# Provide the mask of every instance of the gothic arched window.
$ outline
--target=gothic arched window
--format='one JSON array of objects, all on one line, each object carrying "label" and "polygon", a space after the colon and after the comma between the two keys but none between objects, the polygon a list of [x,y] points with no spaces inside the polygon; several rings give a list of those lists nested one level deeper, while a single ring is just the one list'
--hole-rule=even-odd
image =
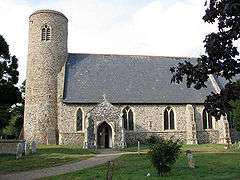
[{"label": "gothic arched window", "polygon": [[173,109],[169,107],[167,107],[164,111],[164,130],[175,129],[175,117]]},{"label": "gothic arched window", "polygon": [[129,130],[133,130],[134,129],[133,126],[133,113],[131,109],[128,111],[128,119],[129,123],[128,121],[129,125]]},{"label": "gothic arched window", "polygon": [[170,129],[174,129],[175,128],[174,125],[174,113],[172,109],[170,111]]},{"label": "gothic arched window", "polygon": [[122,112],[123,114],[123,121],[124,129],[129,130],[134,130],[134,123],[133,116],[133,112],[129,106],[128,106],[124,108]]},{"label": "gothic arched window", "polygon": [[83,129],[83,112],[81,108],[79,110],[78,108],[77,114],[77,118],[76,127],[77,131],[82,131]]},{"label": "gothic arched window", "polygon": [[169,124],[168,117],[168,113],[167,108],[164,112],[164,130],[168,129],[169,125],[167,124]]},{"label": "gothic arched window", "polygon": [[42,28],[41,35],[41,40],[44,41],[49,41],[51,37],[51,30],[49,26],[47,25],[46,25]]},{"label": "gothic arched window", "polygon": [[203,129],[212,129],[213,128],[212,121],[212,116],[208,113],[206,113],[208,112],[204,109],[202,113],[203,127]]}]

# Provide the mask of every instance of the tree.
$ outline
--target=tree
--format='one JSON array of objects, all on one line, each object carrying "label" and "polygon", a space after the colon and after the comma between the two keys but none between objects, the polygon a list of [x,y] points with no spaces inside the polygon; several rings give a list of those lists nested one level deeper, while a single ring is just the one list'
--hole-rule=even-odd
[{"label": "tree", "polygon": [[149,154],[150,154],[153,166],[157,169],[159,177],[160,175],[162,176],[171,171],[171,168],[172,166],[176,161],[181,152],[181,144],[177,141],[169,140],[165,140],[161,138],[158,138],[156,141],[156,138],[152,139],[152,143],[155,142],[154,144],[151,144]]},{"label": "tree", "polygon": [[3,135],[8,136],[6,137],[16,139],[18,138],[23,127],[24,112],[24,108],[23,104],[19,104],[21,105],[16,105],[10,112],[10,118],[8,119],[8,123],[3,129]]},{"label": "tree", "polygon": [[8,120],[9,120],[11,116],[10,112],[5,109],[4,107],[0,106],[0,140],[3,135],[3,128],[8,124]]},{"label": "tree", "polygon": [[19,136],[21,132],[23,127],[24,115],[24,106],[25,96],[24,98],[25,92],[25,82],[26,82],[25,80],[22,84],[22,85],[20,88],[22,96],[22,100],[21,103],[18,103],[12,107],[11,108],[9,113],[10,115],[10,117],[8,117],[8,123],[3,129],[3,130],[2,134],[6,136],[8,137],[6,138],[12,138],[17,139]]},{"label": "tree", "polygon": [[231,111],[232,107],[230,102],[235,101],[240,98],[240,83],[232,81],[233,76],[240,74],[240,64],[239,53],[237,47],[233,44],[239,41],[240,37],[240,0],[207,0],[204,6],[207,6],[203,20],[208,23],[214,24],[214,23],[218,25],[218,32],[213,32],[207,35],[204,41],[204,46],[206,51],[206,55],[203,55],[197,59],[197,63],[193,64],[187,61],[178,64],[177,67],[171,67],[170,70],[173,73],[172,82],[181,83],[185,77],[187,83],[187,87],[192,87],[192,86],[196,89],[206,88],[206,82],[211,74],[217,77],[221,77],[226,79],[228,83],[224,87],[219,94],[213,93],[206,98],[205,103],[205,107],[209,113],[219,119],[221,115],[225,115],[227,112]]},{"label": "tree", "polygon": [[19,74],[17,69],[18,67],[18,59],[14,55],[12,56],[9,51],[9,47],[7,43],[4,38],[0,35],[0,137],[2,134],[2,130],[8,123],[8,121],[11,115],[10,110],[11,107],[15,104],[21,102],[21,92],[20,92],[18,87],[17,86],[18,80],[18,76]]},{"label": "tree", "polygon": [[231,115],[232,124],[233,124],[237,131],[240,131],[240,100],[238,100],[234,102],[233,101],[232,106],[233,108],[230,115]]}]

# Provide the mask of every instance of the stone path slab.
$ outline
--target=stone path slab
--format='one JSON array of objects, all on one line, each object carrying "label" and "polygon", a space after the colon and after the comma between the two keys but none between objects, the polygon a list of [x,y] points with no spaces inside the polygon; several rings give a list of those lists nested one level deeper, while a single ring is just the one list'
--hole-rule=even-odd
[{"label": "stone path slab", "polygon": [[115,159],[119,157],[123,154],[126,154],[124,153],[118,153],[116,154],[100,154],[94,157],[74,163],[58,166],[47,168],[36,170],[26,171],[17,173],[2,175],[0,175],[0,180],[29,180],[41,178],[46,177],[59,175],[67,173],[73,172],[87,168],[88,168],[103,164],[111,160]]}]

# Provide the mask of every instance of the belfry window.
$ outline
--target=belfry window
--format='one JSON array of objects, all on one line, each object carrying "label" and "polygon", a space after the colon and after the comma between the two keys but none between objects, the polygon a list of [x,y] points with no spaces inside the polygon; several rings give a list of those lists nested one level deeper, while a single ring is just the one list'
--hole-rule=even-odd
[{"label": "belfry window", "polygon": [[133,116],[133,112],[129,106],[128,106],[124,108],[122,112],[123,113],[122,118],[123,116],[123,121],[124,129],[129,130],[134,130],[134,123]]},{"label": "belfry window", "polygon": [[41,35],[41,40],[44,41],[49,41],[51,38],[51,30],[49,26],[47,25],[46,25],[42,28]]},{"label": "belfry window", "polygon": [[203,129],[212,129],[213,128],[212,121],[212,116],[208,113],[206,113],[208,112],[204,109],[202,113],[203,127]]},{"label": "belfry window", "polygon": [[83,112],[81,108],[79,110],[78,108],[77,115],[76,130],[78,131],[82,131],[83,129]]},{"label": "belfry window", "polygon": [[170,130],[175,129],[175,117],[173,109],[169,107],[167,107],[164,112],[164,130]]}]

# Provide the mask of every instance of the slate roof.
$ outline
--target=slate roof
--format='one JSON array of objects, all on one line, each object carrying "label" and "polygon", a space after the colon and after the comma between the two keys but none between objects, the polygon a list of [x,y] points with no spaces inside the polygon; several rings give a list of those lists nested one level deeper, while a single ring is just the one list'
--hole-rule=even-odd
[{"label": "slate roof", "polygon": [[[211,83],[207,81],[208,88],[205,88],[198,91],[192,88],[187,88],[185,84],[172,84],[170,83],[172,75],[169,70],[170,66],[176,65],[179,61],[186,60],[186,58],[167,57],[155,56],[144,56],[122,55],[90,54],[69,54],[69,55],[66,65],[64,88],[64,103],[97,103],[102,102],[104,93],[108,101],[112,103],[121,103],[125,104],[134,103],[140,104],[157,103],[203,103],[207,95],[215,91]],[[187,60],[196,61],[196,59],[191,59],[187,58]]]},{"label": "slate roof", "polygon": [[[220,88],[223,89],[224,87],[228,82],[225,78],[221,77],[217,77],[219,78],[214,78],[216,79],[218,83]],[[235,75],[234,78],[233,76],[231,80],[233,81],[231,82],[237,82],[235,81],[240,80],[240,74]]]}]

